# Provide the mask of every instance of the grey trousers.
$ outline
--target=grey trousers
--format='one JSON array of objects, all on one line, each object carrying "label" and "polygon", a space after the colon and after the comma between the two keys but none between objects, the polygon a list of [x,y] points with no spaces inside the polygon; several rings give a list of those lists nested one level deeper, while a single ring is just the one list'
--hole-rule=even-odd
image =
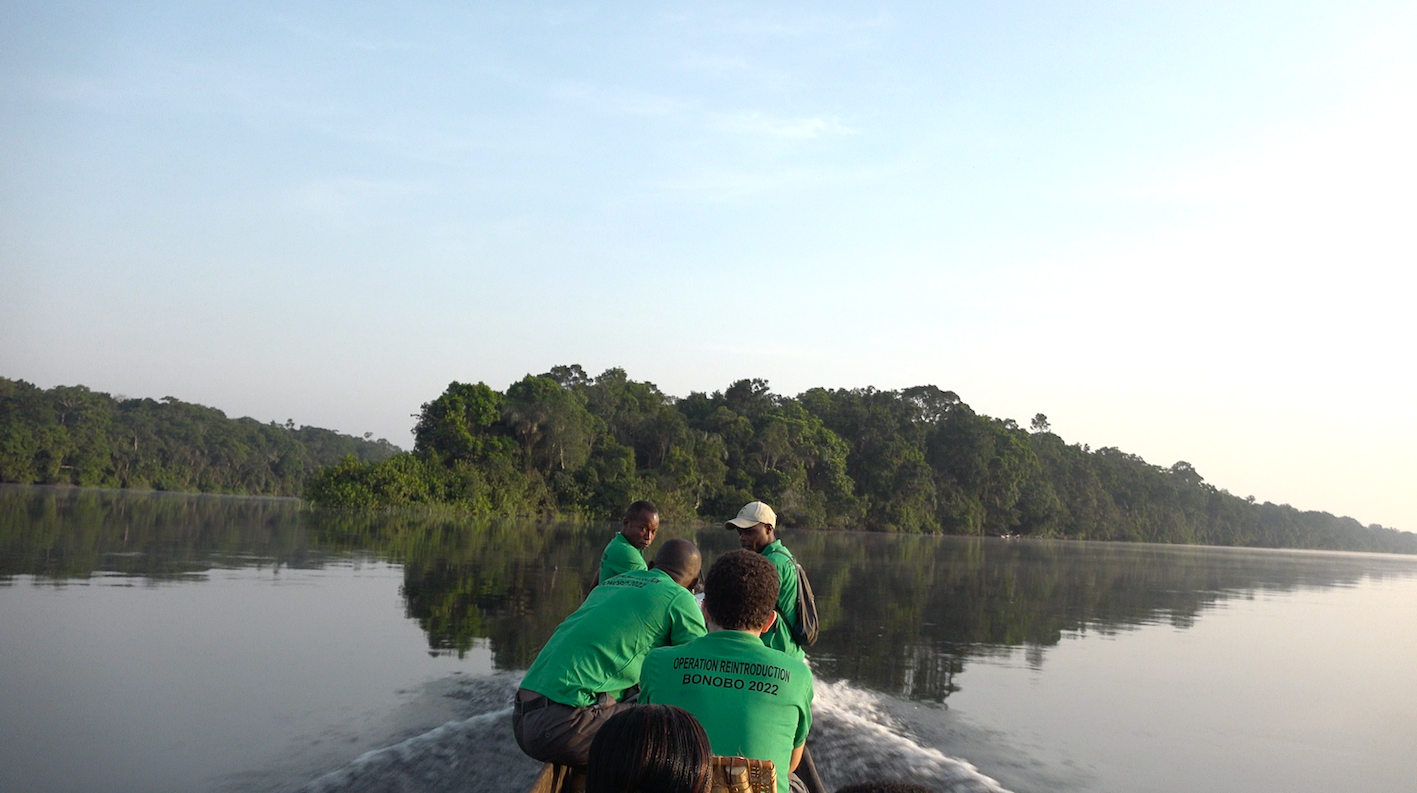
[{"label": "grey trousers", "polygon": [[801,760],[795,772],[791,772],[789,780],[790,790],[794,793],[825,793],[825,788],[816,769],[815,762],[809,747],[804,745]]},{"label": "grey trousers", "polygon": [[583,769],[587,766],[590,746],[596,732],[611,716],[630,705],[615,701],[609,694],[601,694],[598,702],[590,706],[575,708],[549,700],[540,695],[521,688],[517,693],[513,716],[514,736],[520,748],[529,756],[538,761],[570,766]]}]

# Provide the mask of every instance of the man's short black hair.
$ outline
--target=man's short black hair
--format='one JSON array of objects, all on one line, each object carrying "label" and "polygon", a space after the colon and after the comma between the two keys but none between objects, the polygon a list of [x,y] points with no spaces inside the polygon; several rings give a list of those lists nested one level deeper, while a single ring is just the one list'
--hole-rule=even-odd
[{"label": "man's short black hair", "polygon": [[779,591],[779,578],[775,566],[762,555],[746,550],[734,550],[719,557],[711,567],[704,582],[705,596],[704,604],[710,619],[720,627],[729,630],[757,630],[768,620],[776,605]]},{"label": "man's short black hair", "polygon": [[650,516],[656,515],[660,512],[653,503],[647,500],[640,500],[631,504],[628,508],[624,516],[624,521],[632,523],[641,518],[648,520]]}]

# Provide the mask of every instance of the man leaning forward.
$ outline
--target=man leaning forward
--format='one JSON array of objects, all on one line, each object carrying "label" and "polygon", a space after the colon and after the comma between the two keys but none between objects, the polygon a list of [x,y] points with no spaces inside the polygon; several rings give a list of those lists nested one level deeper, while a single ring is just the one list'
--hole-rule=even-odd
[{"label": "man leaning forward", "polygon": [[536,760],[582,768],[587,765],[590,744],[601,725],[627,703],[621,701],[626,691],[639,684],[641,667],[647,653],[654,648],[684,644],[706,633],[701,610],[691,592],[698,584],[701,561],[697,548],[687,540],[675,539],[664,543],[648,570],[631,571],[602,582],[592,590],[582,605],[557,628],[529,669],[515,698],[513,718],[514,736],[524,752]]}]

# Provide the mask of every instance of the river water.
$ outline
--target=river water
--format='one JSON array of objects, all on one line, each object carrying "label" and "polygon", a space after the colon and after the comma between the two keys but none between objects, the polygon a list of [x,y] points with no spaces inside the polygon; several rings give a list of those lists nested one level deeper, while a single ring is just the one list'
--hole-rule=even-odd
[{"label": "river water", "polygon": [[[7,791],[519,791],[538,769],[510,741],[508,698],[541,644],[582,598],[614,526],[480,522],[427,514],[325,515],[288,500],[0,486],[0,787]],[[783,537],[812,577],[824,628],[809,657],[818,679],[812,748],[829,787],[873,777],[906,777],[945,791],[1381,791],[1414,789],[1417,768],[1417,559],[1396,556],[1088,543],[789,532]],[[693,538],[710,558],[737,545],[734,534],[719,529],[667,526],[659,535]]]}]

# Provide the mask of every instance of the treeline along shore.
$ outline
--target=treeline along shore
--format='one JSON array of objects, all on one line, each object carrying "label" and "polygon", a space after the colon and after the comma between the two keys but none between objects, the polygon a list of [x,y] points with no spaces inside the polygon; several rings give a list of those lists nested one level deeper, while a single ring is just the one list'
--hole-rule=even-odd
[{"label": "treeline along shore", "polygon": [[453,383],[418,414],[414,451],[372,463],[348,459],[313,476],[305,495],[318,504],[350,508],[442,503],[478,515],[570,514],[611,520],[636,498],[652,499],[668,519],[723,518],[755,498],[772,503],[785,526],[975,535],[979,534],[1325,549],[1417,552],[1417,536],[1346,518],[1236,497],[1209,484],[1185,461],[1161,468],[1117,449],[1066,443],[1050,431],[1045,415],[1035,416],[1029,427],[976,413],[954,393],[929,385],[894,391],[814,388],[794,397],[773,394],[764,380],[739,380],[722,391],[669,398],[652,383],[632,381],[621,368],[592,377],[574,364],[525,378],[501,392],[483,384]]},{"label": "treeline along shore", "polygon": [[119,400],[79,387],[42,390],[21,381],[0,380],[0,480],[302,496],[322,508],[368,508],[423,506],[483,517],[548,516],[612,520],[634,499],[653,499],[667,520],[720,519],[754,498],[773,503],[785,527],[1088,539],[1417,553],[1417,534],[1232,495],[1206,482],[1188,462],[1161,468],[1117,449],[1066,443],[1050,431],[1046,416],[1036,415],[1028,427],[976,413],[953,392],[926,385],[895,391],[815,388],[793,397],[772,393],[764,380],[741,380],[720,391],[674,398],[616,368],[593,377],[574,364],[524,378],[501,392],[486,385],[454,382],[418,413],[413,451],[315,428],[226,418],[220,411],[174,400]]},{"label": "treeline along shore", "polygon": [[60,386],[45,390],[24,381],[0,378],[0,482],[50,484],[274,496],[300,496],[310,475],[346,457],[369,462],[387,459],[401,450],[387,441],[353,437],[322,428],[261,422],[250,418],[231,419],[219,410],[166,397],[161,400],[118,398],[80,386]]}]

